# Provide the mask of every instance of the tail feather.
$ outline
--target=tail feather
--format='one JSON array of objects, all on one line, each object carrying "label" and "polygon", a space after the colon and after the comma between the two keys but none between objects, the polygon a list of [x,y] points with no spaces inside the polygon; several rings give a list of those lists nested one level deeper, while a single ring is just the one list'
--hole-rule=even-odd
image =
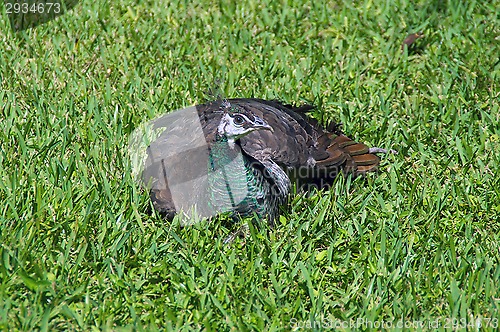
[{"label": "tail feather", "polygon": [[369,172],[373,172],[377,170],[378,166],[378,164],[373,164],[369,165],[358,165],[356,171],[357,175],[363,175]]},{"label": "tail feather", "polygon": [[380,160],[378,156],[370,152],[370,148],[366,145],[352,140],[348,137],[342,134],[338,135],[333,133],[324,133],[318,141],[318,151],[327,151],[327,157],[317,161],[316,166],[318,168],[326,170],[317,174],[330,174],[329,178],[341,171],[345,174],[351,173],[355,176],[363,175],[369,172],[376,171]]},{"label": "tail feather", "polygon": [[316,165],[319,167],[339,166],[345,163],[347,158],[347,155],[340,149],[336,148],[334,149],[330,149],[326,151],[327,153],[327,158],[317,161]]},{"label": "tail feather", "polygon": [[358,155],[362,155],[368,153],[368,149],[369,149],[365,144],[359,143],[355,143],[354,141],[354,144],[346,145],[343,150],[352,156]]},{"label": "tail feather", "polygon": [[378,165],[380,161],[379,157],[375,155],[367,153],[360,155],[355,155],[353,156],[351,155],[355,163],[359,166]]}]

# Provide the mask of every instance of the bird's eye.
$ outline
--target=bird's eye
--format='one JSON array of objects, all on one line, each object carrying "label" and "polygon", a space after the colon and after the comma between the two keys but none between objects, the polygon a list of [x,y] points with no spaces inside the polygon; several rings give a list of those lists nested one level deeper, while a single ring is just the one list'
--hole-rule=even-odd
[{"label": "bird's eye", "polygon": [[240,115],[236,115],[234,118],[234,123],[237,125],[242,125],[245,121],[245,119]]}]

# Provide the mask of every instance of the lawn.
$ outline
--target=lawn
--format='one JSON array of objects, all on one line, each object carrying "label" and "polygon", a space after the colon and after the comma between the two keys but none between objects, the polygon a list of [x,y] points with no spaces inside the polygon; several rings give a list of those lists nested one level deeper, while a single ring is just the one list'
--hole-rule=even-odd
[{"label": "lawn", "polygon": [[[62,16],[31,29],[13,32],[3,6],[0,22],[0,330],[252,330],[343,329],[467,329],[495,330],[500,318],[500,1],[300,1],[155,1],[83,1]],[[396,149],[400,153],[384,157],[379,172],[364,179],[338,178],[331,189],[292,197],[273,231],[251,229],[251,235],[228,246],[221,243],[234,229],[216,220],[185,227],[148,212],[151,202],[132,176],[128,148],[129,135],[142,123],[171,111],[206,101],[217,85],[227,97],[277,98],[290,103],[312,102],[319,108],[311,114],[321,121],[338,120],[347,134],[372,146]],[[425,35],[408,48],[400,49],[406,35],[419,31]]]}]

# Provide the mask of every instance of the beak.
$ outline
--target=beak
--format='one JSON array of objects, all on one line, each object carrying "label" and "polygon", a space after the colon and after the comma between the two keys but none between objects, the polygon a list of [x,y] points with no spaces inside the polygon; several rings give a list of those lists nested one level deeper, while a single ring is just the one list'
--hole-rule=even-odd
[{"label": "beak", "polygon": [[254,124],[256,129],[263,130],[268,130],[272,132],[274,132],[274,129],[262,119],[259,117],[255,116],[254,119]]}]

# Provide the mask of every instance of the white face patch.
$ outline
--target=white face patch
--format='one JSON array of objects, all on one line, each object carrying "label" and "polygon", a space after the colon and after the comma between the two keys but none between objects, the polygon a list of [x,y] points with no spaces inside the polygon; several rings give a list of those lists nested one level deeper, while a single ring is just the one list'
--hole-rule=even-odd
[{"label": "white face patch", "polygon": [[[227,134],[226,128],[227,128],[232,125],[232,120],[231,118],[228,114],[224,114],[219,125],[217,130],[218,130],[219,135],[223,135]],[[232,149],[234,149],[235,145],[235,139],[232,137],[228,137],[228,146]]]},{"label": "white face patch", "polygon": [[224,114],[218,127],[218,132],[221,136],[222,135],[226,133],[226,126],[229,125],[231,120],[228,114]]},{"label": "white face patch", "polygon": [[245,114],[233,112],[234,113],[224,113],[218,126],[217,131],[219,136],[225,136],[229,140],[233,139],[233,142],[246,135],[256,130],[263,129],[272,130],[272,128],[268,125],[261,119],[256,116],[253,121]]},{"label": "white face patch", "polygon": [[243,125],[244,123],[249,121],[245,115],[239,114],[232,116],[226,113],[224,114],[218,127],[218,133],[221,135],[225,135],[226,137],[236,139],[252,130],[252,128],[248,129],[244,128]]}]

